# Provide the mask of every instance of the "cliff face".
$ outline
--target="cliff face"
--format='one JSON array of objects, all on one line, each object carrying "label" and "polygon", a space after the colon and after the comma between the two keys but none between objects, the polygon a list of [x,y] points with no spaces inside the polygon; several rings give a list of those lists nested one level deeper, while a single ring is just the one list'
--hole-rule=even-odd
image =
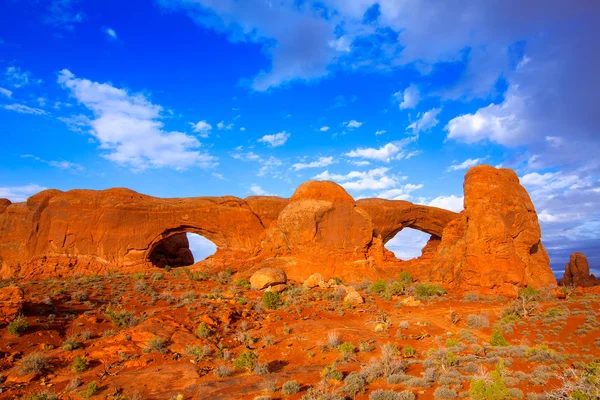
[{"label": "cliff face", "polygon": [[[554,283],[547,255],[540,240],[541,236],[536,214],[528,195],[513,171],[478,165],[468,172],[465,179],[465,210],[459,214],[447,210],[400,201],[377,199],[354,200],[342,187],[332,182],[310,181],[300,185],[290,200],[274,197],[208,197],[165,199],[146,196],[127,189],[57,191],[48,190],[33,196],[25,203],[12,204],[0,199],[0,276],[42,277],[80,273],[100,273],[112,269],[129,271],[156,267],[189,265],[193,260],[184,232],[198,233],[217,244],[217,253],[201,263],[215,271],[227,267],[249,272],[266,265],[282,267],[291,279],[304,279],[315,272],[355,280],[389,278],[401,270],[408,270],[418,279],[434,281],[459,290],[494,290],[509,291],[523,285],[545,286]],[[419,259],[406,262],[397,259],[383,245],[404,227],[428,232],[432,237]]]}]

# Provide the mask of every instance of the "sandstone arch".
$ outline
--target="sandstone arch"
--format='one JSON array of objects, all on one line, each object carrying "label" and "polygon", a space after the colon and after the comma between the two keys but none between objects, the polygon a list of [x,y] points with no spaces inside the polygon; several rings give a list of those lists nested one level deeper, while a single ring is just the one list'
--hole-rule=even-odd
[{"label": "sandstone arch", "polygon": [[[409,269],[415,277],[463,290],[498,290],[508,294],[517,286],[527,285],[542,286],[556,283],[549,267],[549,259],[541,241],[541,233],[534,207],[514,171],[481,165],[470,169],[465,177],[465,210],[458,214],[447,210],[401,201],[378,199],[354,200],[339,184],[323,181],[309,181],[300,185],[290,200],[274,197],[249,197],[245,199],[229,196],[161,199],[141,194],[128,189],[44,191],[17,205],[0,198],[0,277],[18,276],[35,278],[80,273],[101,273],[111,269],[130,271],[152,267],[148,258],[158,244],[189,231],[198,233],[215,243],[218,252],[202,265],[213,270],[233,266],[243,275],[266,264],[283,268],[291,279],[304,279],[314,272],[354,280],[388,278],[401,269]],[[432,235],[418,259],[403,263],[383,246],[403,228],[417,229]]]}]

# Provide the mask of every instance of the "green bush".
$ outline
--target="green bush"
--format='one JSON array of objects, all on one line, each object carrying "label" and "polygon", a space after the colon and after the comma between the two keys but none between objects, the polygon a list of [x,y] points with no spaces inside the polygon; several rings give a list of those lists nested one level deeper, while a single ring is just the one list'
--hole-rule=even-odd
[{"label": "green bush", "polygon": [[88,398],[89,398],[96,394],[98,390],[98,384],[95,382],[97,381],[93,381],[89,383],[86,389],[85,397]]},{"label": "green bush", "polygon": [[236,359],[234,364],[235,368],[242,369],[246,370],[246,371],[250,372],[254,369],[258,355],[251,351],[247,350],[239,355],[238,359]]},{"label": "green bush", "polygon": [[474,400],[507,400],[512,398],[502,378],[502,373],[504,368],[502,364],[500,363],[496,365],[496,369],[490,375],[491,380],[481,379],[475,379],[471,381],[471,386],[469,392],[470,398]]},{"label": "green bush", "polygon": [[64,340],[62,344],[62,348],[66,351],[71,351],[77,349],[80,345],[80,344],[74,337],[70,337]]},{"label": "green bush", "polygon": [[411,275],[408,271],[401,271],[398,277],[398,281],[403,284],[406,285],[408,285],[412,283],[413,281],[413,279]]},{"label": "green bush", "polygon": [[504,337],[503,338],[502,332],[499,328],[495,328],[497,329],[494,329],[492,335],[490,339],[490,344],[493,346],[509,346],[509,344]]},{"label": "green bush", "polygon": [[208,325],[204,322],[201,322],[198,326],[196,332],[197,336],[201,338],[208,338],[211,334],[211,330]]},{"label": "green bush", "polygon": [[355,346],[348,342],[345,342],[338,346],[338,350],[339,350],[341,354],[343,359],[345,360],[347,359],[354,354],[356,350]]},{"label": "green bush", "polygon": [[19,337],[22,333],[26,331],[29,325],[26,319],[20,316],[16,318],[16,319],[9,323],[8,328],[7,328],[9,333],[15,336]]},{"label": "green bush", "polygon": [[48,361],[47,357],[43,353],[35,352],[25,356],[21,359],[19,368],[20,372],[24,374],[35,373],[39,373],[48,366]]},{"label": "green bush", "polygon": [[299,392],[301,386],[295,381],[288,381],[283,384],[282,389],[283,394],[288,395],[290,395],[295,394]]},{"label": "green bush", "polygon": [[415,292],[418,297],[426,297],[441,296],[447,293],[447,291],[439,286],[435,284],[431,283],[425,283],[419,284],[415,287]]},{"label": "green bush", "polygon": [[72,368],[74,372],[79,373],[80,373],[84,372],[87,368],[87,363],[86,359],[78,355],[73,360]]},{"label": "green bush", "polygon": [[414,348],[409,345],[404,346],[402,353],[403,352],[404,357],[409,358],[414,357],[416,356],[416,352]]},{"label": "green bush", "polygon": [[244,278],[239,280],[236,283],[237,286],[242,287],[246,289],[250,289],[251,286],[249,281],[247,281],[249,280]]},{"label": "green bush", "polygon": [[342,381],[343,379],[343,373],[339,371],[337,371],[335,363],[324,367],[320,374],[322,378],[334,379],[335,380]]},{"label": "green bush", "polygon": [[125,310],[114,310],[110,307],[107,307],[106,311],[106,315],[112,323],[119,328],[125,328],[135,326],[139,321],[135,318],[135,313]]},{"label": "green bush", "polygon": [[375,294],[381,294],[385,292],[387,287],[387,283],[383,280],[379,280],[369,286],[369,291]]},{"label": "green bush", "polygon": [[150,340],[145,349],[147,352],[156,351],[162,353],[166,352],[167,341],[164,339],[160,337],[155,337],[151,339]]},{"label": "green bush", "polygon": [[262,301],[264,306],[268,309],[269,309],[273,310],[278,308],[283,305],[283,302],[279,293],[273,292],[265,292]]}]

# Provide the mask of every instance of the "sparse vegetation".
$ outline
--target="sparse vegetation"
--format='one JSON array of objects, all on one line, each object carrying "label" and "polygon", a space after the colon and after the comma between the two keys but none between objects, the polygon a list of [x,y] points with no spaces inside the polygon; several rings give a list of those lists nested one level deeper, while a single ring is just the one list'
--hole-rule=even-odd
[{"label": "sparse vegetation", "polygon": [[9,323],[8,328],[7,328],[9,333],[13,335],[18,337],[27,330],[27,329],[29,325],[26,319],[20,316],[19,315],[16,319]]},{"label": "sparse vegetation", "polygon": [[437,296],[441,296],[447,293],[447,291],[436,284],[430,283],[417,284],[415,288],[415,293],[417,297],[421,298],[425,298]]},{"label": "sparse vegetation", "polygon": [[283,384],[282,389],[282,393],[286,395],[290,395],[298,393],[300,390],[300,385],[295,381],[288,381]]},{"label": "sparse vegetation", "polygon": [[36,373],[40,373],[45,368],[49,365],[47,356],[44,354],[39,352],[35,352],[27,355],[22,358],[20,362],[19,371],[23,374]]},{"label": "sparse vegetation", "polygon": [[234,364],[235,368],[245,370],[249,372],[253,371],[258,357],[255,352],[249,351],[245,351],[239,355],[238,359],[236,359]]},{"label": "sparse vegetation", "polygon": [[279,293],[273,292],[265,292],[263,296],[262,302],[265,308],[272,310],[274,310],[278,308],[283,305],[283,302]]}]

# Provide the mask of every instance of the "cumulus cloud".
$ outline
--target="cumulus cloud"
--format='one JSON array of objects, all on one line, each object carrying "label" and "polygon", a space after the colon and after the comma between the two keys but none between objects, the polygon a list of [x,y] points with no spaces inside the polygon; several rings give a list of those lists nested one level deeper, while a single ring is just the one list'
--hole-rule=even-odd
[{"label": "cumulus cloud", "polygon": [[247,41],[257,43],[263,46],[263,50],[271,61],[270,69],[259,72],[252,80],[251,85],[254,90],[263,91],[297,80],[314,80],[328,75],[328,66],[339,53],[346,53],[349,43],[335,35],[335,27],[328,21],[320,17],[319,11],[307,4],[288,2],[273,3],[264,1],[254,2],[243,2],[232,0],[157,0],[164,7],[185,10],[197,24],[228,33],[231,41]]},{"label": "cumulus cloud", "polygon": [[6,68],[4,76],[6,80],[12,87],[16,88],[20,88],[29,85],[33,85],[41,83],[41,80],[33,78],[31,72],[22,70],[20,67],[12,66]]},{"label": "cumulus cloud", "polygon": [[233,123],[228,123],[227,125],[224,121],[220,121],[222,122],[217,123],[217,129],[222,130],[230,130],[232,129],[234,125]]},{"label": "cumulus cloud", "polygon": [[269,135],[264,135],[262,138],[258,139],[258,142],[262,142],[267,144],[271,147],[278,147],[284,145],[291,135],[292,134],[285,132],[287,131],[283,131],[278,133]]},{"label": "cumulus cloud", "polygon": [[3,105],[2,108],[19,113],[23,114],[42,115],[47,115],[48,113],[42,109],[29,107],[29,106],[21,104],[6,104],[8,105]]},{"label": "cumulus cloud", "polygon": [[250,186],[249,190],[251,194],[258,196],[271,196],[271,194],[264,190],[261,186],[254,184]]},{"label": "cumulus cloud", "polygon": [[431,206],[445,209],[456,212],[459,212],[463,210],[464,198],[463,196],[459,197],[454,195],[443,195],[435,198],[428,202],[427,204]]},{"label": "cumulus cloud", "polygon": [[355,129],[360,127],[365,123],[354,120],[349,120],[351,121],[344,122],[342,125],[350,129]]},{"label": "cumulus cloud", "polygon": [[375,135],[379,135],[384,134],[388,131],[385,130],[379,130],[375,132]]},{"label": "cumulus cloud", "polygon": [[325,132],[329,130],[331,128],[328,126],[323,126],[319,129],[321,132]]},{"label": "cumulus cloud", "polygon": [[0,187],[0,198],[7,198],[13,202],[21,202],[26,201],[28,197],[46,189],[46,188],[37,184],[30,184],[24,186]]},{"label": "cumulus cloud", "polygon": [[212,126],[204,120],[203,120],[196,123],[190,123],[194,132],[198,133],[200,137],[205,138],[209,136],[210,131],[212,128]]},{"label": "cumulus cloud", "polygon": [[276,157],[272,156],[265,158],[251,151],[249,152],[243,152],[243,147],[238,147],[235,152],[231,153],[231,157],[238,160],[250,162],[254,162],[258,163],[260,167],[257,174],[258,176],[262,176],[269,175],[275,178],[280,178],[283,176],[279,168],[283,166],[282,161]]},{"label": "cumulus cloud", "polygon": [[412,130],[413,134],[417,135],[421,132],[425,132],[431,129],[436,126],[439,122],[437,116],[441,110],[440,108],[433,108],[423,113],[419,113],[416,120],[409,125],[407,129]]},{"label": "cumulus cloud", "polygon": [[376,197],[381,198],[393,200],[410,200],[412,192],[423,188],[425,186],[422,184],[411,184],[409,183],[396,188],[384,191],[377,194]]},{"label": "cumulus cloud", "polygon": [[483,162],[488,157],[484,157],[482,158],[478,158],[472,159],[470,158],[466,160],[461,163],[455,164],[453,164],[447,168],[447,172],[462,170],[467,169],[471,167],[479,164]]},{"label": "cumulus cloud", "polygon": [[385,162],[389,162],[396,159],[409,158],[417,154],[414,152],[408,153],[404,152],[402,148],[407,141],[397,141],[388,143],[379,148],[358,148],[349,152],[345,153],[346,157],[367,159]]},{"label": "cumulus cloud", "polygon": [[293,164],[293,167],[296,171],[308,168],[310,168],[325,167],[334,163],[334,160],[332,156],[328,157],[320,157],[318,160],[307,163],[299,163]]},{"label": "cumulus cloud", "polygon": [[172,168],[176,170],[184,170],[194,166],[209,168],[216,165],[216,159],[207,153],[199,151],[200,143],[195,137],[181,132],[165,130],[161,121],[163,108],[152,103],[142,94],[133,94],[107,83],[100,83],[77,77],[65,68],[59,73],[58,83],[65,89],[81,104],[92,112],[93,117],[90,121],[90,133],[100,144],[99,148],[106,159],[136,171],[152,168]]},{"label": "cumulus cloud", "polygon": [[411,109],[416,107],[420,100],[420,90],[416,85],[412,84],[402,92],[397,92],[393,95],[398,102],[400,109]]},{"label": "cumulus cloud", "polygon": [[337,182],[346,189],[359,191],[368,190],[379,190],[393,188],[398,184],[398,178],[388,174],[389,168],[382,168],[369,169],[369,171],[353,171],[347,174],[332,174],[327,170],[313,177],[313,179],[322,180],[331,180]]}]

